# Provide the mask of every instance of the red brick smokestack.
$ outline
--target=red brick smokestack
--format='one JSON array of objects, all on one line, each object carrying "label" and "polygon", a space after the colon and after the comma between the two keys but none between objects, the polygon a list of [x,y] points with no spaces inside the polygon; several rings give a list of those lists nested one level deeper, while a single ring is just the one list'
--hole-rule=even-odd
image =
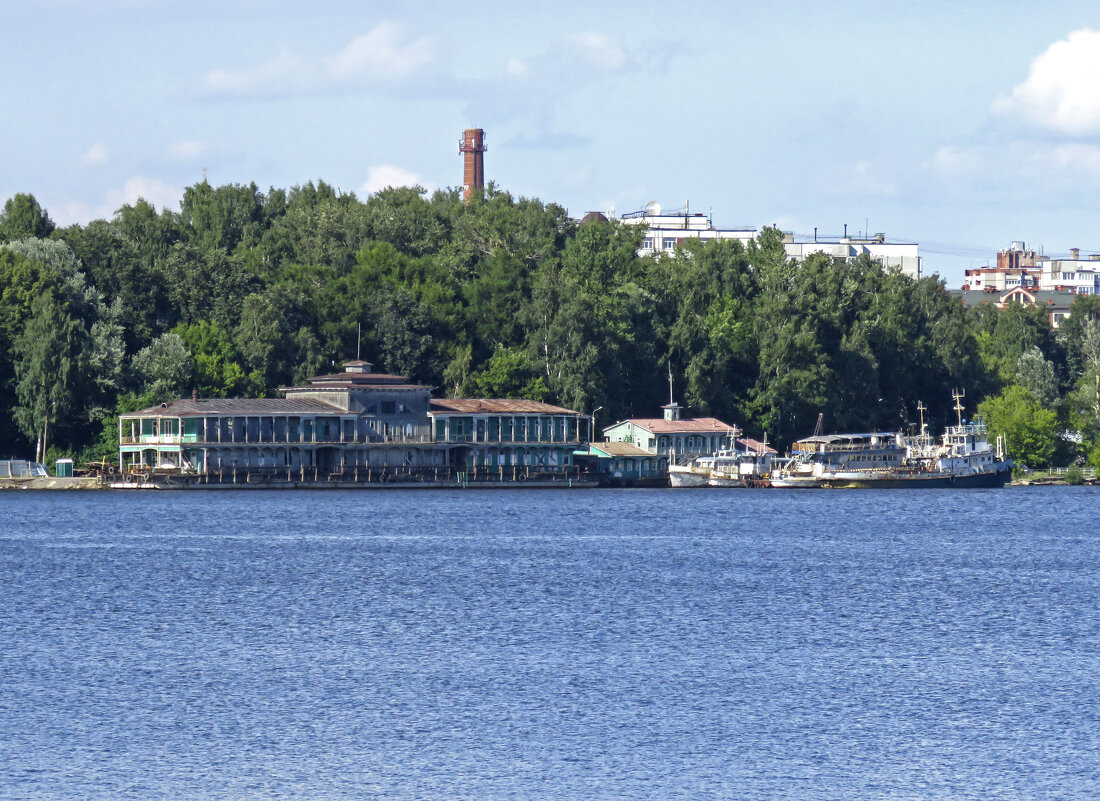
[{"label": "red brick smokestack", "polygon": [[475,189],[484,189],[484,175],[483,154],[486,149],[484,142],[485,137],[483,129],[466,129],[459,145],[459,150],[464,156],[463,192],[462,197],[464,201],[468,200]]}]

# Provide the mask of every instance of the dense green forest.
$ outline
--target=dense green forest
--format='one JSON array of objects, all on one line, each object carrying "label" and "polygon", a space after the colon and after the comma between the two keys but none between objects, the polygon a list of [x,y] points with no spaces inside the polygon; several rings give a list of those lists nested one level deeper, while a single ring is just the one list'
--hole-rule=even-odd
[{"label": "dense green forest", "polygon": [[668,397],[668,373],[690,414],[718,416],[781,446],[809,433],[822,412],[826,430],[896,429],[917,421],[917,401],[925,402],[933,429],[952,421],[951,389],[964,388],[971,416],[979,401],[990,425],[1008,436],[1013,455],[1034,465],[1100,454],[1100,300],[1083,296],[1057,333],[1041,309],[983,307],[967,312],[935,277],[914,281],[865,259],[839,264],[819,254],[799,264],[786,260],[779,231],[766,228],[754,243],[688,241],[677,254],[638,258],[641,228],[607,221],[580,225],[559,206],[515,197],[494,187],[463,204],[457,190],[386,189],[362,201],[322,183],[261,192],[255,185],[212,186],[204,181],[186,189],[178,211],[157,211],[144,201],[121,207],[113,218],[60,229],[28,193],[8,198],[0,218],[0,454],[31,456],[44,437],[52,456],[114,457],[116,413],[196,391],[203,397],[266,395],[361,354],[380,368],[431,385],[444,397],[531,397],[587,412],[602,406],[598,425],[634,415],[655,416]]}]

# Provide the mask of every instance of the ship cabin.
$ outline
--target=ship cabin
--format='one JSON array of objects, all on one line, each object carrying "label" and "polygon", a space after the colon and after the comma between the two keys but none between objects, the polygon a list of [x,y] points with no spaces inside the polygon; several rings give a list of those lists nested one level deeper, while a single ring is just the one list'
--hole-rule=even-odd
[{"label": "ship cabin", "polygon": [[837,434],[812,436],[795,442],[792,446],[791,453],[794,458],[801,461],[815,461],[835,468],[866,469],[900,467],[905,461],[907,450],[902,438],[895,432],[873,432],[869,433]]},{"label": "ship cabin", "polygon": [[984,453],[990,449],[987,431],[983,421],[979,420],[969,423],[961,420],[959,425],[947,427],[942,440],[953,455],[967,455],[980,452]]}]

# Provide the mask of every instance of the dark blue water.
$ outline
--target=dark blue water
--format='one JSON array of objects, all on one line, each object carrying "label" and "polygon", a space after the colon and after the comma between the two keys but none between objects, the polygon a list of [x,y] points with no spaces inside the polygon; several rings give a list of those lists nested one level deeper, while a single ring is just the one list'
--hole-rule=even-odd
[{"label": "dark blue water", "polygon": [[1100,787],[1100,491],[1084,487],[989,491],[422,491],[171,493],[1,493],[0,503],[0,799],[936,799],[1097,798]]}]

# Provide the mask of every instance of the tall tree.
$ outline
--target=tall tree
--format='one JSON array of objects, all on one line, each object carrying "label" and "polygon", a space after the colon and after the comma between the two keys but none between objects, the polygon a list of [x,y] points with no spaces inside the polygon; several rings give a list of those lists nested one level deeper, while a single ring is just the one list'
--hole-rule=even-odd
[{"label": "tall tree", "polygon": [[68,314],[53,291],[47,291],[34,301],[30,320],[16,344],[16,393],[19,405],[15,409],[16,420],[28,439],[36,440],[35,459],[43,461],[49,448],[50,426],[67,417],[74,404],[74,396],[84,344],[79,323]]},{"label": "tall tree", "polygon": [[1004,436],[1009,455],[1020,464],[1035,468],[1048,466],[1057,446],[1057,420],[1055,412],[1043,407],[1020,385],[1011,385],[997,397],[987,399],[979,405],[979,412],[986,421],[991,433]]},{"label": "tall tree", "polygon": [[0,215],[0,241],[12,241],[28,237],[45,238],[57,227],[31,194],[19,193],[7,200]]}]

